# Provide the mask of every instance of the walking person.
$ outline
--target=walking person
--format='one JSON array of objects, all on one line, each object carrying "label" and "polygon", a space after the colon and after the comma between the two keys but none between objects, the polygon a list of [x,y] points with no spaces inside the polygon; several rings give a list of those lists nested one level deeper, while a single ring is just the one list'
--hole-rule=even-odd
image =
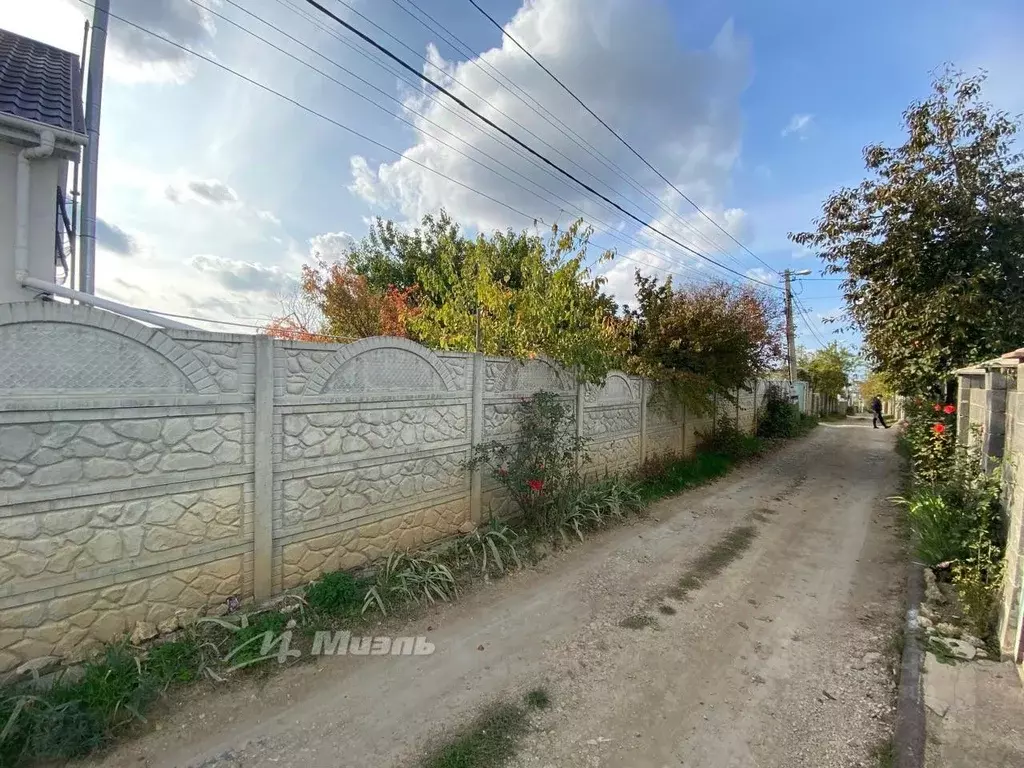
[{"label": "walking person", "polygon": [[879,422],[885,429],[889,428],[884,419],[883,412],[883,406],[880,397],[876,395],[872,401],[871,407],[873,414],[873,428],[877,429]]}]

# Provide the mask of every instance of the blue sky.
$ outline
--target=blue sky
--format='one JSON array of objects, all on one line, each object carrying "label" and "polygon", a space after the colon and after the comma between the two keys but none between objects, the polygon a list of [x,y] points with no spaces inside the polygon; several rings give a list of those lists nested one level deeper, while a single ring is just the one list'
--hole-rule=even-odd
[{"label": "blue sky", "polygon": [[[143,307],[253,324],[275,312],[313,251],[337,258],[376,214],[407,222],[443,205],[470,230],[532,226],[531,221],[423,168],[433,168],[549,224],[567,222],[581,212],[599,228],[596,245],[615,248],[620,256],[601,268],[619,300],[630,301],[633,270],[709,276],[714,269],[510,151],[455,106],[447,109],[424,92],[296,14],[289,4],[312,10],[301,0],[247,0],[238,4],[316,49],[318,57],[224,0],[112,0],[113,12],[199,51],[399,152],[391,153],[115,20],[112,25],[101,139],[99,292]],[[829,191],[862,179],[861,150],[867,143],[900,141],[900,114],[911,100],[927,95],[932,70],[946,62],[991,73],[986,96],[1007,111],[1024,111],[1024,92],[1016,85],[1024,60],[1012,32],[1024,28],[1024,6],[1011,2],[891,2],[608,0],[479,0],[488,10],[695,202],[775,270],[821,267],[816,258],[787,241],[787,232],[808,227]],[[714,228],[574,103],[465,0],[415,0],[470,49],[462,52],[413,19],[405,0],[324,0],[326,5],[492,116],[499,123],[673,237],[744,273],[772,281],[771,272]],[[0,5],[0,26],[78,51],[86,6],[76,0],[40,0]],[[814,279],[797,286],[810,318],[798,318],[799,344],[814,348],[833,331],[821,321],[842,309],[835,282]],[[215,13],[242,24],[382,105],[384,111],[241,31]],[[537,112],[538,102],[622,170],[651,197],[640,194],[592,152]],[[490,74],[496,69],[524,90],[521,100]],[[508,165],[502,180],[482,151]]]}]

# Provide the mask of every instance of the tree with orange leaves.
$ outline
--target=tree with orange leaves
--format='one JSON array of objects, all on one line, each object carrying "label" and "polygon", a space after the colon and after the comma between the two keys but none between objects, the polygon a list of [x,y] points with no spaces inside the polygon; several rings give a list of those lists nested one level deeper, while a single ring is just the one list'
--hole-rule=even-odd
[{"label": "tree with orange leaves", "polygon": [[302,290],[319,308],[326,320],[326,331],[333,336],[360,338],[371,336],[391,336],[408,337],[407,323],[417,311],[412,301],[416,286],[399,289],[392,286],[382,292],[375,291],[369,284],[366,277],[357,273],[349,266],[339,262],[331,264],[318,257],[316,265],[303,265]]}]

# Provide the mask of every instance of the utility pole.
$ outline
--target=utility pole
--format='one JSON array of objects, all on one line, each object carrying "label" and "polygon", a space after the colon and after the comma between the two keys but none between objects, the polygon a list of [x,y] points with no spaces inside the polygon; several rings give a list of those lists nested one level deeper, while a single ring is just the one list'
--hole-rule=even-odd
[{"label": "utility pole", "polygon": [[790,382],[797,382],[797,367],[794,320],[793,313],[792,277],[812,274],[810,269],[794,271],[788,269],[784,271],[785,289],[785,307],[786,321],[787,353]]},{"label": "utility pole", "polygon": [[81,242],[79,281],[79,291],[95,294],[96,204],[98,173],[99,132],[105,50],[110,0],[95,0],[88,70],[85,117],[88,142],[85,149],[85,158],[82,173]]}]

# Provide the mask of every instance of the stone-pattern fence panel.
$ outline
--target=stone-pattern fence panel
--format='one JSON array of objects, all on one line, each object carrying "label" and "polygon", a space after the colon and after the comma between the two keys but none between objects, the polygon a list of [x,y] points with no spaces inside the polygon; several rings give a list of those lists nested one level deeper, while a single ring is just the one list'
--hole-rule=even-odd
[{"label": "stone-pattern fence panel", "polygon": [[[374,338],[343,345],[290,342],[255,336],[157,329],[93,308],[36,302],[0,305],[0,638],[0,673],[41,657],[80,658],[99,643],[136,629],[170,631],[195,614],[225,612],[227,598],[263,600],[334,570],[360,567],[397,550],[413,550],[508,513],[507,503],[485,473],[464,468],[474,446],[491,440],[516,441],[517,410],[523,400],[544,389],[563,397],[592,459],[586,472],[600,476],[629,470],[656,453],[694,451],[697,435],[713,425],[659,401],[650,382],[613,371],[601,387],[583,386],[548,359],[520,361],[427,349],[406,339]],[[719,412],[752,430],[761,385],[719,404]]]}]

